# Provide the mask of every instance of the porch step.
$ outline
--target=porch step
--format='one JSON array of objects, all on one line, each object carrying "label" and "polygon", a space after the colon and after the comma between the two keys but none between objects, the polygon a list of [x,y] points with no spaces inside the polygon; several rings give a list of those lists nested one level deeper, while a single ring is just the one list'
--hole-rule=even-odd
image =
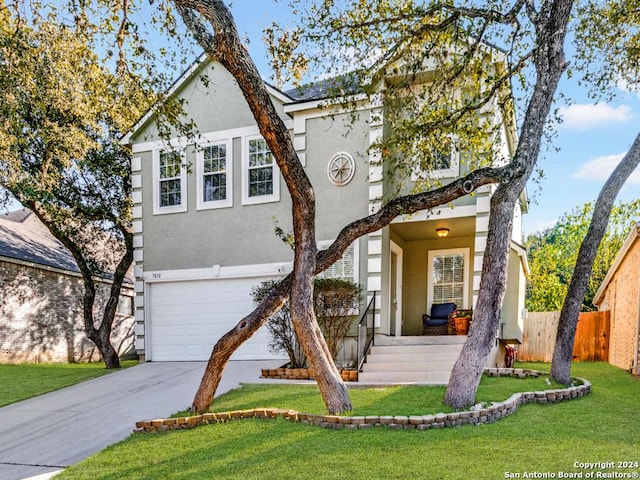
[{"label": "porch step", "polygon": [[436,372],[361,372],[358,377],[358,383],[367,384],[383,384],[387,385],[402,384],[437,385],[447,385],[450,377],[450,371]]},{"label": "porch step", "polygon": [[437,385],[444,385],[448,383],[453,366],[459,355],[466,337],[458,336],[408,337],[392,337],[376,336],[374,345],[358,378],[359,383],[386,384],[411,383]]},{"label": "porch step", "polygon": [[433,355],[446,354],[459,354],[462,348],[462,344],[453,344],[451,345],[414,345],[384,346],[374,345],[371,349],[370,355],[386,355],[393,354],[414,355],[429,354]]},{"label": "porch step", "polygon": [[384,363],[376,361],[376,363],[367,362],[366,373],[397,372],[400,366],[404,372],[425,372],[450,371],[455,362],[455,358],[452,362],[437,361],[428,364],[422,363],[399,362],[389,363]]},{"label": "porch step", "polygon": [[455,363],[459,355],[460,351],[434,352],[420,352],[412,353],[391,351],[391,352],[380,353],[379,349],[375,349],[367,358],[367,364],[373,365],[382,364],[394,364],[399,363],[407,365],[431,365],[439,362],[447,364],[451,363]]},{"label": "porch step", "polygon": [[399,337],[395,336],[376,335],[374,339],[374,345],[379,346],[392,346],[396,345],[400,346],[417,345],[463,345],[468,336],[460,335],[446,335],[424,336],[403,336]]}]

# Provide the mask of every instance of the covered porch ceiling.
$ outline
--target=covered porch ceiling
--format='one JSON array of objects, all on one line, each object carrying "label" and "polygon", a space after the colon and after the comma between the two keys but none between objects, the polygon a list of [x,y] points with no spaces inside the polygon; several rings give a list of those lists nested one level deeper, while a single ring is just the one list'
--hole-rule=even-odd
[{"label": "covered porch ceiling", "polygon": [[472,216],[468,217],[444,218],[436,218],[429,220],[393,222],[390,226],[392,231],[405,241],[431,240],[439,238],[435,229],[444,228],[450,229],[446,238],[467,237],[471,237],[475,236],[476,218]]}]

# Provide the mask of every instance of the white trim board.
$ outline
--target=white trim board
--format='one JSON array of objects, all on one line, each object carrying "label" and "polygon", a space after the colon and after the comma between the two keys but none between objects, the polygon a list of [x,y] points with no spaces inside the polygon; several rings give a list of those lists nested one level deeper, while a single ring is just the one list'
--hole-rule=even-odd
[{"label": "white trim board", "polygon": [[476,216],[476,205],[464,205],[466,206],[448,207],[442,208],[431,212],[427,211],[420,211],[410,215],[405,215],[397,217],[391,223],[406,223],[433,220],[440,220],[444,219]]},{"label": "white trim board", "polygon": [[286,275],[292,271],[293,264],[290,260],[286,262],[248,265],[228,266],[215,265],[211,267],[204,268],[165,270],[145,271],[142,276],[143,280],[148,283],[214,279],[239,278]]},{"label": "white trim board", "polygon": [[[261,135],[257,124],[248,126],[209,132],[198,134],[197,138],[191,139],[184,137],[178,137],[172,138],[168,141],[161,139],[137,143],[132,145],[132,153],[138,153],[150,151],[156,149],[166,149],[168,145],[174,148],[185,148],[190,145],[199,145],[203,143],[214,142],[253,135]],[[293,130],[293,120],[286,120],[285,124],[288,130]]]}]

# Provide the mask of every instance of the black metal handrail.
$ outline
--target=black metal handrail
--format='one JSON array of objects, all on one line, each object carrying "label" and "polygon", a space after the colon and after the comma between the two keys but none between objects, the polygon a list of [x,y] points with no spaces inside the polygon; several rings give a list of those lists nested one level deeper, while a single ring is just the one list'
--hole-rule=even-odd
[{"label": "black metal handrail", "polygon": [[365,362],[371,346],[374,344],[375,324],[376,298],[377,294],[374,290],[372,298],[369,303],[359,322],[358,327],[357,349],[358,353],[358,372],[362,372],[362,367]]}]

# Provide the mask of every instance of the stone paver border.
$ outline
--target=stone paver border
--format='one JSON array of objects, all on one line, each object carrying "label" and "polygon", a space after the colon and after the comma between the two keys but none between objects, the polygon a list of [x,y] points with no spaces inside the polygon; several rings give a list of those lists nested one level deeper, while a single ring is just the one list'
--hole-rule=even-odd
[{"label": "stone paver border", "polygon": [[[521,406],[530,403],[546,404],[571,400],[591,393],[591,383],[585,379],[576,378],[582,384],[560,389],[516,393],[503,402],[494,402],[490,406],[474,408],[467,411],[408,416],[354,416],[320,415],[299,412],[295,410],[272,408],[265,408],[217,413],[208,413],[186,417],[153,420],[136,422],[135,432],[155,432],[182,429],[188,429],[203,425],[223,423],[233,420],[252,418],[274,419],[280,417],[291,421],[333,429],[363,429],[381,426],[393,429],[414,429],[421,430],[450,427],[470,424],[474,425],[492,423],[513,413]],[[547,376],[548,374],[534,370],[524,369],[490,368],[483,372],[489,376],[508,376],[521,378]]]}]

